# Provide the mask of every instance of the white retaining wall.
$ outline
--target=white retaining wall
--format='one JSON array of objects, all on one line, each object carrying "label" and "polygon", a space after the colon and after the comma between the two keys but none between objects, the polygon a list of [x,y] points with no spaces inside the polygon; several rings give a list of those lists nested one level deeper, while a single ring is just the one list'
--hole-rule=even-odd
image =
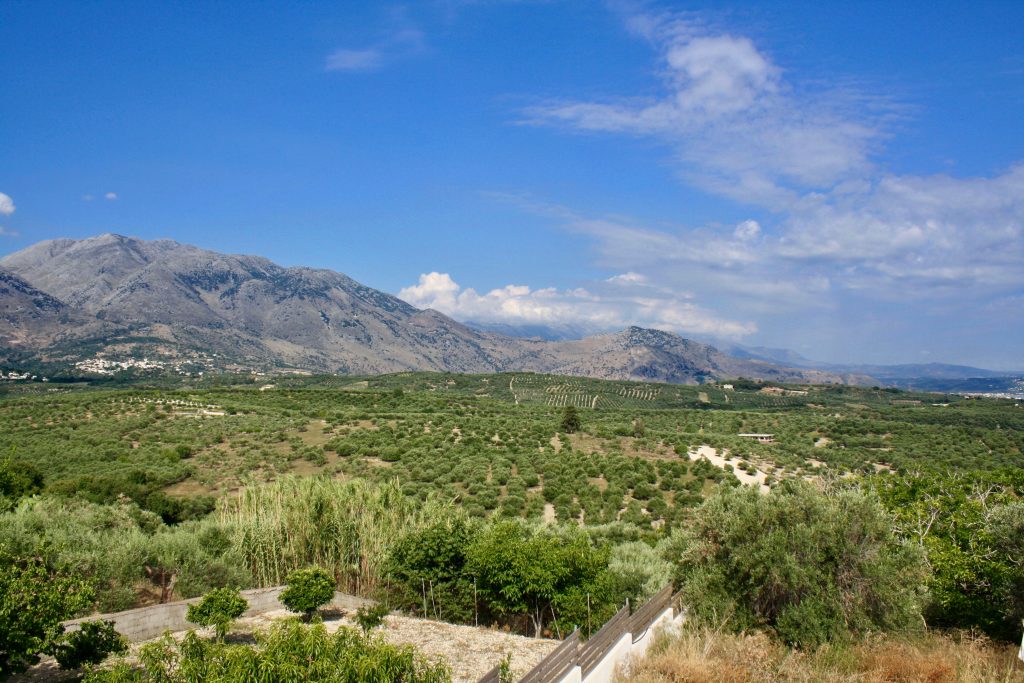
[{"label": "white retaining wall", "polygon": [[582,677],[582,669],[578,666],[573,667],[558,683],[611,683],[617,670],[628,670],[630,662],[643,656],[653,641],[657,630],[676,629],[681,626],[685,618],[683,613],[677,614],[671,607],[660,613],[645,632],[634,635],[626,632],[605,655],[586,677]]},{"label": "white retaining wall", "polygon": [[[63,622],[66,629],[70,631],[76,630],[81,622],[101,619],[113,621],[117,631],[133,642],[143,641],[159,637],[166,631],[181,631],[197,627],[185,618],[189,604],[198,603],[202,598],[195,598],[188,600],[178,601],[109,614],[100,614]],[[272,611],[286,609],[279,598],[285,587],[279,586],[269,588],[245,590],[240,592],[249,604],[249,608],[243,616],[253,616]],[[343,593],[335,593],[334,599],[325,607],[330,608],[352,610],[364,605],[373,604],[373,601]]]}]

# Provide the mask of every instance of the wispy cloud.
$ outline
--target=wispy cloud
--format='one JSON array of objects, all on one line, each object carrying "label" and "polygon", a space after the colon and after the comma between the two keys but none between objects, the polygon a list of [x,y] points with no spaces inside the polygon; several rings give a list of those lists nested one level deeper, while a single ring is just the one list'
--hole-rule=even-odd
[{"label": "wispy cloud", "polygon": [[0,237],[7,237],[12,238],[20,236],[20,233],[14,230],[11,230],[0,225]]},{"label": "wispy cloud", "polygon": [[397,296],[415,306],[434,309],[458,319],[486,323],[567,327],[593,332],[613,330],[636,324],[684,333],[738,338],[753,333],[757,327],[751,323],[719,317],[689,301],[689,295],[649,285],[643,275],[627,272],[583,288],[560,290],[553,288],[532,289],[523,285],[508,285],[482,294],[471,288],[463,288],[447,273],[432,272],[420,276],[418,283],[402,289]]},{"label": "wispy cloud", "polygon": [[590,216],[523,197],[503,197],[527,210],[547,217],[593,241],[598,264],[614,272],[630,271],[655,284],[691,292],[704,308],[765,323],[783,313],[808,321],[827,313],[837,331],[866,310],[895,324],[908,312],[953,316],[982,310],[990,300],[1017,301],[1024,287],[1024,161],[987,176],[959,178],[943,174],[912,175],[889,173],[879,160],[890,122],[902,109],[888,99],[845,88],[818,89],[796,81],[749,37],[709,29],[689,16],[637,14],[627,17],[628,28],[649,41],[656,51],[663,95],[649,100],[623,99],[602,102],[565,100],[537,105],[525,111],[525,122],[580,131],[649,136],[663,142],[677,161],[681,180],[717,195],[759,208],[758,216],[731,226],[650,227],[622,217]]},{"label": "wispy cloud", "polygon": [[397,60],[420,53],[426,49],[425,35],[419,29],[407,26],[392,31],[382,39],[368,46],[357,48],[339,48],[327,56],[325,66],[326,71],[351,72],[366,72],[378,70]]},{"label": "wispy cloud", "polygon": [[780,209],[798,198],[802,190],[827,188],[870,171],[870,153],[885,136],[885,120],[895,113],[895,107],[881,98],[870,98],[850,88],[817,89],[797,88],[785,78],[783,70],[748,37],[710,32],[697,22],[669,15],[635,15],[629,18],[630,28],[652,42],[659,55],[663,95],[649,100],[626,99],[604,102],[570,101],[547,102],[525,110],[525,123],[560,126],[576,130],[655,136],[672,146],[684,178],[710,191],[746,202]]},{"label": "wispy cloud", "polygon": [[104,199],[109,201],[113,201],[118,199],[118,195],[114,192],[108,192],[104,194]]},{"label": "wispy cloud", "polygon": [[15,212],[16,208],[12,198],[8,195],[0,192],[0,215],[9,216]]}]

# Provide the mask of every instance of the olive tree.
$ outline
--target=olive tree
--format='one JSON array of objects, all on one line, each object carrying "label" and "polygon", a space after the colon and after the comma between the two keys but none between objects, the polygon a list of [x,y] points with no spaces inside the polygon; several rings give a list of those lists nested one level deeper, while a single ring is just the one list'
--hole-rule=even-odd
[{"label": "olive tree", "polygon": [[667,544],[667,558],[676,564],[675,579],[683,589],[691,620],[738,630],[768,627],[789,644],[811,647],[830,641],[842,641],[873,631],[904,631],[919,628],[929,571],[922,549],[916,544],[898,539],[892,529],[892,521],[874,496],[853,490],[821,492],[805,482],[787,482],[766,495],[747,487],[721,489],[698,508],[687,526]]}]

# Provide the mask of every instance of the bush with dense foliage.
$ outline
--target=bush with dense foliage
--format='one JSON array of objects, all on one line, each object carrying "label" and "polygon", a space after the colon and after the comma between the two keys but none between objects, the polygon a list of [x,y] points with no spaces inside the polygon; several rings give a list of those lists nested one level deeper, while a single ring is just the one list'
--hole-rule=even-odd
[{"label": "bush with dense foliage", "polygon": [[804,482],[787,482],[767,495],[750,488],[725,489],[708,499],[696,512],[691,521],[667,546],[668,558],[676,563],[676,580],[683,590],[691,619],[698,623],[724,627],[735,631],[769,626],[784,642],[808,648],[878,631],[919,630],[929,568],[919,545],[898,539],[893,533],[891,520],[875,497],[855,490],[820,491]]},{"label": "bush with dense foliage", "polygon": [[13,460],[10,456],[6,456],[0,463],[0,512],[11,509],[23,497],[33,495],[43,490],[44,478],[41,471],[29,463],[19,460]]},{"label": "bush with dense foliage", "polygon": [[76,669],[86,665],[100,663],[111,654],[125,654],[128,650],[127,640],[116,631],[114,622],[107,620],[95,620],[81,623],[78,629],[65,634],[53,653],[61,669]]},{"label": "bush with dense foliage", "polygon": [[472,522],[464,513],[453,511],[449,514],[439,516],[428,526],[406,533],[394,545],[385,567],[391,579],[392,597],[400,607],[439,619],[458,622],[472,622],[474,618],[473,580],[466,570],[466,551],[478,531],[479,524]]},{"label": "bush with dense foliage", "polygon": [[41,653],[51,653],[57,645],[62,629],[61,622],[74,616],[76,612],[88,606],[93,597],[91,584],[79,578],[57,575],[50,570],[43,558],[37,555],[19,557],[11,554],[5,546],[0,546],[0,680],[5,680],[13,674],[22,672],[38,661]]},{"label": "bush with dense foliage", "polygon": [[[518,520],[505,520],[488,525],[480,532],[466,551],[467,571],[477,578],[479,590],[497,613],[505,615],[528,615],[535,635],[540,637],[546,624],[553,619],[555,627],[567,634],[576,625],[602,622],[607,610],[606,568],[608,555],[604,548],[595,547],[585,532],[576,527],[555,527],[531,525]],[[591,614],[598,608],[602,614]]]},{"label": "bush with dense foliage", "polygon": [[444,664],[427,661],[410,646],[395,646],[364,636],[354,629],[344,628],[330,635],[321,624],[309,626],[292,619],[274,623],[267,632],[255,634],[256,646],[229,645],[201,640],[192,632],[180,643],[169,636],[143,647],[139,654],[139,669],[123,661],[109,669],[90,672],[85,679],[86,683],[235,683],[239,681],[290,681],[343,683],[400,681],[404,683],[448,683],[451,675]]},{"label": "bush with dense foliage", "polygon": [[1024,619],[1024,469],[991,474],[982,473],[935,475],[922,474],[876,477],[869,482],[895,518],[897,528],[901,534],[919,544],[927,553],[933,574],[929,584],[931,598],[924,613],[930,626],[978,629],[993,637],[1011,641],[1019,640],[1021,624]]},{"label": "bush with dense foliage", "polygon": [[290,611],[302,613],[304,618],[307,622],[315,615],[319,608],[329,603],[333,599],[336,588],[336,583],[333,576],[319,566],[292,571],[287,578],[287,586],[280,596],[280,600]]},{"label": "bush with dense foliage", "polygon": [[582,425],[582,421],[580,417],[579,412],[575,406],[569,405],[564,408],[560,424],[560,431],[569,434],[575,433],[581,429]]},{"label": "bush with dense foliage", "polygon": [[201,601],[188,607],[186,618],[190,622],[203,626],[213,626],[216,631],[217,640],[222,641],[229,630],[233,621],[242,615],[248,608],[248,603],[241,595],[239,589],[219,588],[209,592]]}]

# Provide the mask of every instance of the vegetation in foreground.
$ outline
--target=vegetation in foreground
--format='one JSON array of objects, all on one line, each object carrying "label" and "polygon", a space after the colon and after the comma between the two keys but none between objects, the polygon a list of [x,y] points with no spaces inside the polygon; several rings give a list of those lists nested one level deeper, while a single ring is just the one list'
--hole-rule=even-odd
[{"label": "vegetation in foreground", "polygon": [[451,679],[444,663],[430,662],[417,655],[413,648],[393,646],[347,627],[330,635],[322,624],[307,625],[294,618],[273,624],[268,631],[255,634],[255,644],[227,644],[203,640],[191,631],[180,643],[169,636],[143,646],[138,656],[139,667],[121,661],[110,668],[91,671],[84,679],[86,683],[235,683],[239,681],[321,681],[333,683],[382,683],[396,681],[407,683],[445,683]]}]

